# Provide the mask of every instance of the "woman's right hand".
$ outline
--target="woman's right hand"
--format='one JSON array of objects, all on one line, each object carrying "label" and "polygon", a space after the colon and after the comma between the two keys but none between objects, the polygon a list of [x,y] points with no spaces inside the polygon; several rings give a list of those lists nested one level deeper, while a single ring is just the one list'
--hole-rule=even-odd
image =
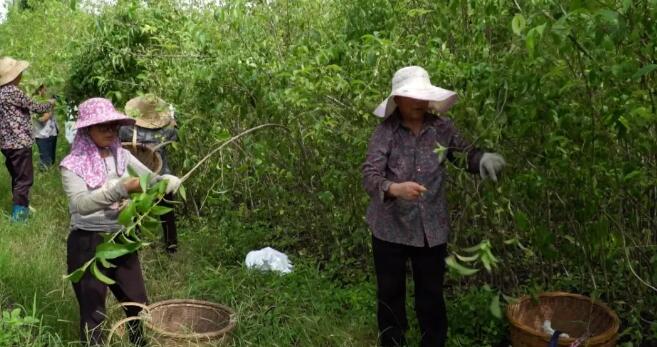
[{"label": "woman's right hand", "polygon": [[39,122],[44,123],[50,119],[51,117],[51,113],[47,112],[46,112],[39,118]]},{"label": "woman's right hand", "polygon": [[409,182],[398,183],[394,183],[390,185],[388,191],[393,197],[400,198],[406,200],[415,200],[428,190],[425,187],[415,182]]},{"label": "woman's right hand", "polygon": [[124,180],[122,183],[128,193],[137,193],[142,192],[142,191],[139,178],[135,177],[131,177],[129,178]]}]

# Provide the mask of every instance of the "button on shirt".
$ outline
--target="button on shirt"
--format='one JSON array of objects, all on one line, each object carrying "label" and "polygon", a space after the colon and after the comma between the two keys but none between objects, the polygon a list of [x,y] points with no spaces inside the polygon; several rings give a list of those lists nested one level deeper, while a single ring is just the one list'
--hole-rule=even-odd
[{"label": "button on shirt", "polygon": [[[418,247],[439,245],[447,242],[450,226],[445,191],[446,174],[443,161],[444,158],[454,159],[454,152],[464,152],[467,157],[467,170],[473,173],[479,173],[479,163],[483,152],[475,148],[462,137],[449,118],[427,114],[421,131],[416,136],[402,124],[400,115],[396,112],[377,126],[371,138],[365,162],[363,166],[363,185],[372,199],[367,211],[367,222],[375,237],[388,242]],[[385,194],[392,183],[400,183],[412,180],[428,189],[421,197],[413,201],[389,197]],[[441,151],[436,152],[436,148],[445,148]]]}]

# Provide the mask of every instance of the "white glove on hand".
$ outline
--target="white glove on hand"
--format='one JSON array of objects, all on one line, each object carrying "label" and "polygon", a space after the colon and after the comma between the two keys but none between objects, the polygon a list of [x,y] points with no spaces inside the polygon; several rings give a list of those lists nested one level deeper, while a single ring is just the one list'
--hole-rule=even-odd
[{"label": "white glove on hand", "polygon": [[165,180],[167,181],[166,193],[168,194],[176,192],[180,186],[182,182],[181,179],[173,175],[172,175],[167,174],[159,176],[159,177],[158,181]]},{"label": "white glove on hand", "polygon": [[500,155],[496,153],[484,153],[480,161],[479,165],[480,171],[480,175],[482,179],[489,178],[495,182],[497,182],[497,175],[502,169],[506,164],[504,158]]}]

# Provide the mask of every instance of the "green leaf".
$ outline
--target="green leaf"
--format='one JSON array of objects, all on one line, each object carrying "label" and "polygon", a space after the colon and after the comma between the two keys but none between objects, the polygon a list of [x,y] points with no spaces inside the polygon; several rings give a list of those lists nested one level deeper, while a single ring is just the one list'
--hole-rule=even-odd
[{"label": "green leaf", "polygon": [[121,242],[121,243],[128,244],[132,244],[138,242],[133,240],[132,240],[127,237],[126,237],[124,233],[120,233],[118,237]]},{"label": "green leaf", "polygon": [[166,191],[167,186],[167,182],[165,180],[161,180],[156,184],[156,188],[157,192],[161,195],[164,195]]},{"label": "green leaf", "polygon": [[95,259],[93,258],[92,258],[79,268],[67,275],[63,276],[64,279],[69,279],[71,282],[76,283],[82,278],[87,268],[93,263]]},{"label": "green leaf", "polygon": [[83,268],[79,268],[67,275],[63,276],[64,279],[67,279],[74,283],[75,283],[79,282],[85,272]]},{"label": "green leaf", "polygon": [[466,252],[472,253],[480,251],[483,247],[484,243],[484,241],[483,241],[478,244],[474,246],[464,249],[465,253]]},{"label": "green leaf", "polygon": [[526,25],[526,21],[523,15],[521,14],[516,14],[512,20],[512,28],[513,32],[517,35],[521,35],[521,33],[524,29]]},{"label": "green leaf", "polygon": [[142,214],[145,213],[153,207],[153,204],[155,199],[153,195],[146,193],[142,193],[139,197],[135,202],[137,211]]},{"label": "green leaf", "polygon": [[601,17],[605,19],[607,21],[614,24],[618,24],[618,19],[619,15],[617,12],[607,9],[600,9],[602,10],[598,10],[596,14]]},{"label": "green leaf", "polygon": [[656,70],[657,68],[657,64],[647,64],[637,71],[632,77],[632,79],[638,79]]},{"label": "green leaf", "polygon": [[172,211],[173,211],[173,209],[169,207],[159,206],[155,205],[157,206],[153,206],[151,210],[151,213],[156,216],[160,216],[168,213]]},{"label": "green leaf", "polygon": [[127,244],[107,243],[102,243],[96,247],[96,252],[95,254],[97,258],[110,259],[114,259],[133,252],[137,249],[133,244],[125,245]]},{"label": "green leaf", "polygon": [[479,258],[479,254],[476,254],[472,256],[466,257],[467,256],[462,256],[458,254],[455,254],[457,258],[461,261],[466,262],[472,262],[478,259]]},{"label": "green leaf", "polygon": [[485,254],[481,258],[482,263],[487,271],[490,273],[492,270],[492,259]]},{"label": "green leaf", "polygon": [[536,46],[538,42],[541,38],[547,24],[543,24],[529,30],[526,39],[526,47],[530,57],[533,58],[535,54],[536,50]]},{"label": "green leaf", "polygon": [[500,302],[500,298],[499,294],[496,294],[490,304],[490,311],[493,316],[499,319],[503,318],[502,317],[502,314]]},{"label": "green leaf", "polygon": [[178,191],[178,192],[183,200],[185,201],[187,200],[186,191],[183,185],[180,185]]},{"label": "green leaf", "polygon": [[478,272],[480,270],[466,267],[457,262],[454,256],[449,256],[446,260],[446,264],[451,268],[461,275],[464,276],[469,276],[474,274]]},{"label": "green leaf", "polygon": [[529,220],[527,215],[524,212],[520,211],[516,211],[514,215],[515,215],[515,220],[517,228],[521,231],[525,232],[529,230],[530,226]]},{"label": "green leaf", "polygon": [[118,221],[121,225],[125,226],[129,225],[136,214],[136,206],[134,202],[135,201],[130,201],[127,206],[123,208],[118,217]]},{"label": "green leaf", "polygon": [[110,285],[115,284],[116,282],[101,272],[99,268],[98,269],[97,264],[98,263],[94,262],[91,267],[91,271],[92,275],[105,284]]},{"label": "green leaf", "polygon": [[140,185],[143,192],[147,192],[149,185],[150,180],[151,182],[150,175],[151,177],[150,173],[145,175],[140,176]]},{"label": "green leaf", "polygon": [[98,259],[101,263],[102,266],[106,268],[116,268],[116,265],[113,264],[106,260],[107,259],[102,258],[98,258]]}]

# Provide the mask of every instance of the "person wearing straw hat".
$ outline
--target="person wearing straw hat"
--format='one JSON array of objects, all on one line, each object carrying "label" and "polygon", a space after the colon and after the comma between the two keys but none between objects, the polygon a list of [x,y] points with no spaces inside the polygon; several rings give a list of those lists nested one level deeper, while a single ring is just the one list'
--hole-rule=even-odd
[{"label": "person wearing straw hat", "polygon": [[[130,193],[141,192],[139,178],[129,176],[128,166],[140,175],[154,174],[127,150],[123,149],[117,134],[121,125],[133,125],[135,120],[117,111],[109,100],[101,98],[92,98],[79,105],[78,112],[79,116],[75,126],[77,131],[70,154],[64,158],[60,164],[63,186],[69,200],[70,224],[71,231],[67,240],[67,266],[70,274],[94,257],[97,246],[105,240],[103,236],[121,230],[118,220],[121,202],[129,198]],[[115,268],[101,269],[105,275],[117,282],[108,286],[87,272],[78,282],[73,285],[80,312],[80,330],[81,340],[89,345],[99,346],[103,344],[102,324],[105,317],[105,303],[108,287],[119,302],[147,303],[147,296],[138,255],[134,252],[112,260]],[[166,194],[173,194],[181,184],[180,178],[171,175],[155,175],[155,181],[167,180]],[[130,322],[130,340],[136,345],[145,346],[140,323]],[[131,307],[125,310],[127,316],[136,316],[141,310]]]},{"label": "person wearing straw hat", "polygon": [[34,142],[33,138],[30,112],[43,113],[53,110],[55,102],[53,98],[48,103],[37,103],[31,99],[18,87],[22,78],[22,74],[29,66],[28,62],[14,59],[10,57],[2,57],[0,61],[0,149],[6,159],[5,164],[12,178],[12,188],[13,202],[11,218],[14,222],[26,221],[29,216],[29,192],[33,182],[32,146]]},{"label": "person wearing straw hat", "polygon": [[[152,94],[135,97],[127,102],[124,109],[127,115],[135,118],[136,122],[134,126],[125,126],[120,129],[119,136],[123,142],[136,142],[156,149],[162,159],[162,173],[167,174],[171,173],[167,158],[165,143],[174,142],[177,138],[177,133],[173,107],[162,99]],[[177,234],[175,213],[172,204],[167,201],[173,201],[173,196],[167,196],[161,203],[163,206],[172,208],[171,212],[165,214],[160,217],[163,233],[164,248],[167,253],[175,253],[177,250]]]},{"label": "person wearing straw hat", "polygon": [[408,327],[405,308],[406,290],[405,280],[407,263],[410,259],[415,286],[415,308],[421,331],[421,347],[445,346],[447,334],[447,321],[443,290],[443,282],[448,236],[450,230],[445,191],[447,180],[444,159],[453,160],[455,151],[465,153],[467,170],[495,181],[505,162],[499,154],[485,152],[472,146],[459,132],[451,119],[443,115],[456,101],[457,93],[432,85],[427,70],[417,66],[408,66],[397,71],[392,78],[392,92],[373,112],[383,120],[376,128],[370,140],[365,162],[362,168],[364,187],[371,199],[367,212],[366,220],[372,232],[372,245],[377,284],[377,316],[381,346],[405,346],[405,332]]}]

